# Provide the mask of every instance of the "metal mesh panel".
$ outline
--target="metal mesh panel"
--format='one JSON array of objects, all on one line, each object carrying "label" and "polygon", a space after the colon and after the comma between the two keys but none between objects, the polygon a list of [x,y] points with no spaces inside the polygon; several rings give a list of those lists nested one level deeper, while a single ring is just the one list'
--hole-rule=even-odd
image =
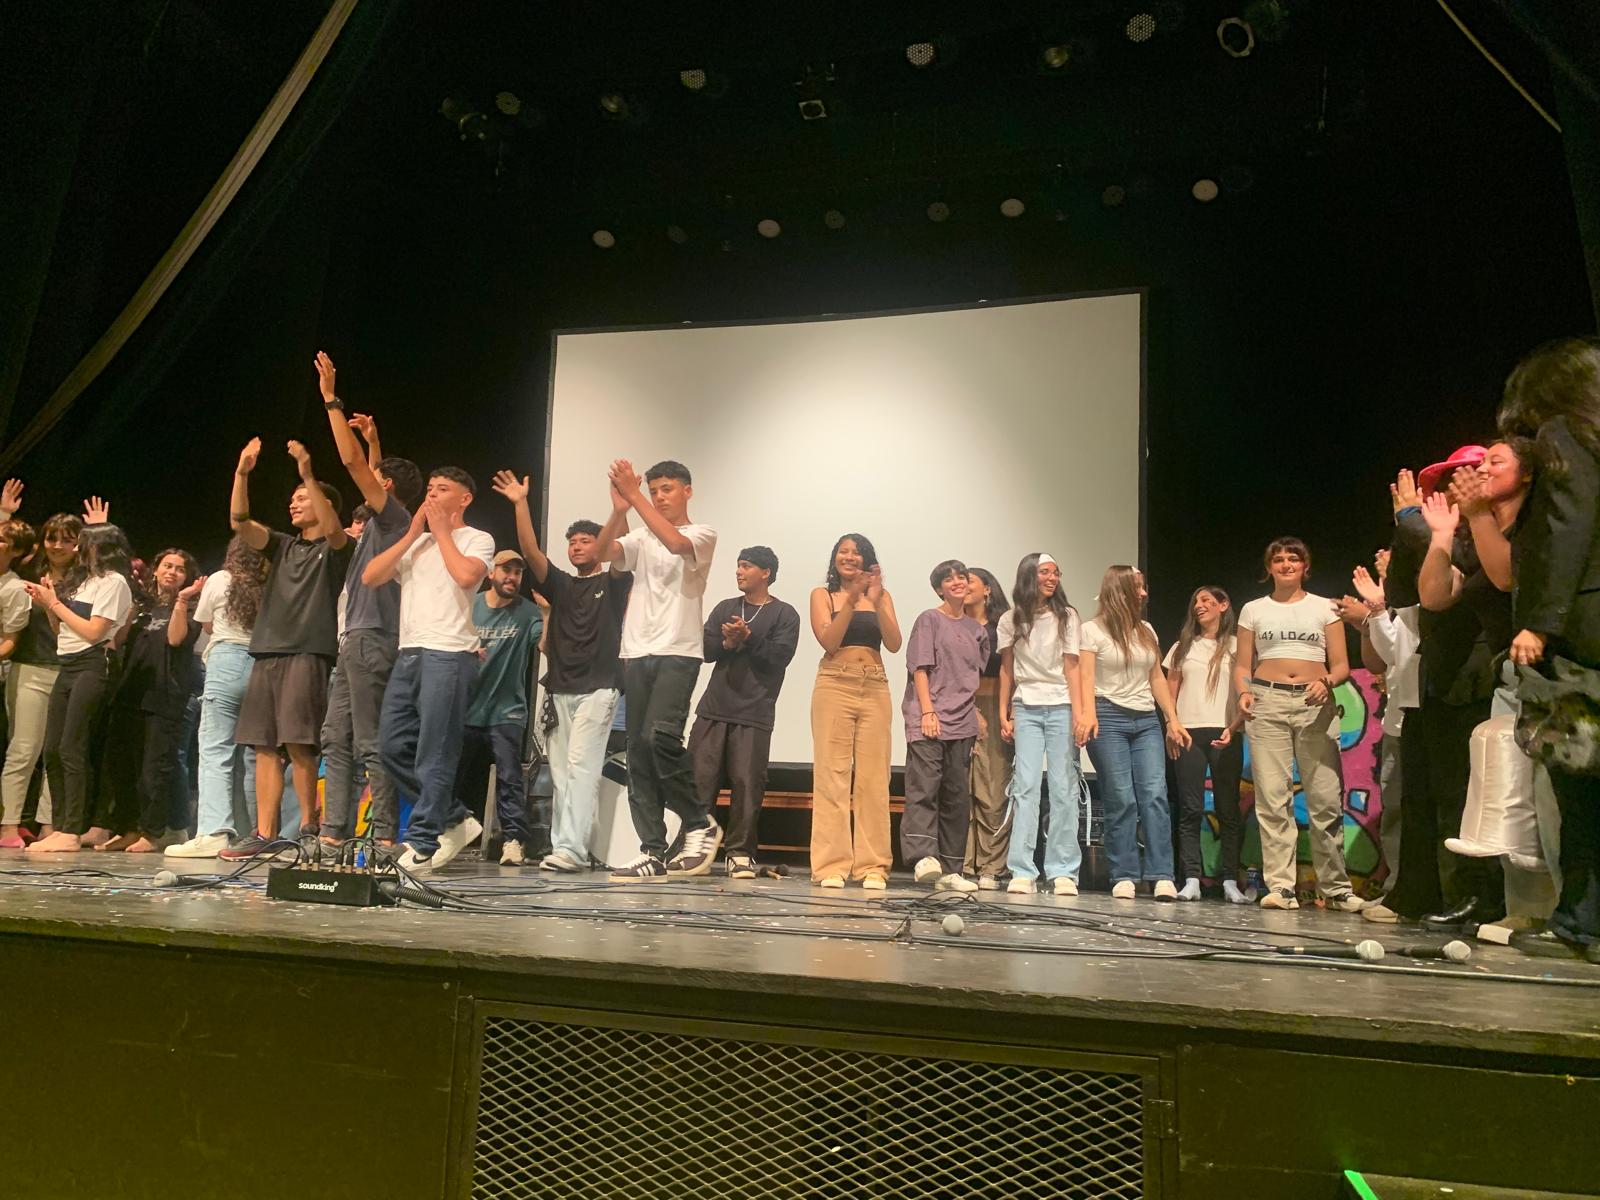
[{"label": "metal mesh panel", "polygon": [[961,1200],[977,1197],[1138,1197],[1144,1194],[1143,1080],[1136,1074],[1074,1070],[490,1017],[484,1027],[471,1194],[483,1200],[562,1200],[569,1197],[624,1197],[635,1200],[723,1197]]}]

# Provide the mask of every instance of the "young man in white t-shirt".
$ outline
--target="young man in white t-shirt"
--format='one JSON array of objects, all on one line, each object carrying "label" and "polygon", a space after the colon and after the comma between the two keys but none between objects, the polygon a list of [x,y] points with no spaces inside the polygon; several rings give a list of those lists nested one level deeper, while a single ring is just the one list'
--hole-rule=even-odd
[{"label": "young man in white t-shirt", "polygon": [[[611,873],[615,882],[638,882],[708,874],[721,841],[722,830],[698,799],[683,733],[703,657],[703,601],[718,536],[710,527],[688,522],[688,503],[693,493],[690,472],[680,463],[665,460],[647,470],[643,486],[631,463],[617,459],[609,471],[612,489],[642,518],[645,527],[602,542],[597,555],[615,569],[635,572],[622,632],[621,649],[628,744],[629,796],[632,818],[641,843],[641,856]],[[683,849],[668,862],[665,813],[669,808],[681,817]]]},{"label": "young man in white t-shirt", "polygon": [[414,801],[400,864],[413,873],[441,868],[481,834],[481,826],[455,796],[454,783],[463,743],[463,728],[470,691],[477,674],[479,638],[472,617],[472,600],[488,571],[496,549],[491,534],[465,525],[464,514],[477,489],[470,475],[455,467],[441,467],[431,472],[424,501],[401,538],[367,563],[361,582],[374,589],[396,578],[400,584],[398,656],[386,687],[380,721],[380,747],[384,767]]}]

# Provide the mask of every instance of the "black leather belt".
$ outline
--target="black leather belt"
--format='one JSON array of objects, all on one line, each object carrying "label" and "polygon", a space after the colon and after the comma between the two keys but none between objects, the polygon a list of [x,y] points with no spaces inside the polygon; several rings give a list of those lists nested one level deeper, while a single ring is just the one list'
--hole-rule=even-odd
[{"label": "black leather belt", "polygon": [[1253,676],[1250,683],[1275,690],[1280,690],[1292,693],[1302,693],[1308,689],[1311,684],[1305,683],[1286,683],[1262,679]]}]

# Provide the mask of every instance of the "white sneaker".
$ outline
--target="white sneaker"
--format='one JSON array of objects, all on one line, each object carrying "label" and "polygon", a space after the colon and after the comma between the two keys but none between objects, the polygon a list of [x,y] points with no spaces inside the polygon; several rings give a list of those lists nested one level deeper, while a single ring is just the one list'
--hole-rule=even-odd
[{"label": "white sneaker", "polygon": [[527,861],[521,841],[509,839],[503,843],[499,861],[500,865],[515,866],[523,866]]},{"label": "white sneaker", "polygon": [[820,880],[818,886],[825,889],[843,889],[845,885],[845,880],[843,876],[839,875],[831,875]]},{"label": "white sneaker", "polygon": [[205,859],[216,858],[221,850],[227,848],[230,840],[228,835],[223,833],[200,835],[186,841],[169,847],[163,852],[166,857],[196,859]]},{"label": "white sneaker", "polygon": [[1006,891],[1010,894],[1033,894],[1037,891],[1034,879],[1014,876],[1007,885]]},{"label": "white sneaker", "polygon": [[667,863],[667,873],[674,877],[691,877],[709,874],[723,839],[723,832],[719,824],[712,818],[707,826],[686,832],[681,851]]},{"label": "white sneaker", "polygon": [[1298,898],[1291,889],[1274,887],[1268,889],[1260,899],[1260,907],[1265,908],[1284,910],[1297,910],[1299,906]]},{"label": "white sneaker", "polygon": [[579,862],[563,850],[554,850],[543,858],[540,863],[541,870],[565,873],[578,873],[586,870],[586,865]]},{"label": "white sneaker", "polygon": [[919,884],[933,883],[943,875],[943,871],[937,859],[931,856],[926,856],[916,863],[914,869],[914,881]]},{"label": "white sneaker", "polygon": [[984,874],[979,877],[977,884],[978,890],[985,891],[996,891],[1000,890],[999,880],[993,875]]},{"label": "white sneaker", "polygon": [[936,890],[964,893],[970,893],[978,891],[978,884],[957,872],[952,872],[944,875],[937,880],[935,884]]},{"label": "white sneaker", "polygon": [[438,870],[448,863],[481,835],[483,828],[477,819],[469,815],[454,825],[450,826],[440,834],[438,848],[432,857],[432,869]]},{"label": "white sneaker", "polygon": [[864,890],[882,891],[887,889],[887,880],[885,876],[876,873],[865,876],[860,884]]},{"label": "white sneaker", "polygon": [[1114,899],[1125,900],[1134,900],[1137,895],[1136,883],[1131,880],[1123,880],[1115,883],[1111,890],[1111,894]]},{"label": "white sneaker", "polygon": [[397,860],[397,864],[406,871],[415,874],[423,874],[431,872],[434,868],[437,855],[426,857],[421,857],[411,845],[405,844],[402,851]]},{"label": "white sneaker", "polygon": [[1154,884],[1153,895],[1157,901],[1175,901],[1178,896],[1177,888],[1172,880],[1159,880]]},{"label": "white sneaker", "polygon": [[1366,907],[1368,903],[1350,891],[1333,896],[1324,897],[1323,902],[1327,910],[1347,912],[1362,912]]},{"label": "white sneaker", "polygon": [[1069,876],[1056,877],[1053,883],[1054,896],[1077,896],[1079,892],[1077,882]]},{"label": "white sneaker", "polygon": [[1370,903],[1363,906],[1360,912],[1361,917],[1365,920],[1377,923],[1398,923],[1400,914],[1383,903]]}]

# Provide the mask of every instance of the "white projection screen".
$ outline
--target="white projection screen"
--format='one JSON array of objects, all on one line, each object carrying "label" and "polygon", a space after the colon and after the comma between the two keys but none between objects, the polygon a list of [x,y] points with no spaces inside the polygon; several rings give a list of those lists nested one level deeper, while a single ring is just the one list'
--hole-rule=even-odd
[{"label": "white projection screen", "polygon": [[[906,635],[917,615],[939,602],[927,582],[932,566],[949,557],[992,570],[1009,594],[1021,556],[1046,550],[1060,561],[1069,598],[1087,620],[1101,573],[1109,563],[1142,561],[1144,293],[1135,291],[949,309],[752,324],[567,332],[556,334],[549,416],[545,524],[553,557],[564,564],[563,529],[580,516],[603,521],[609,507],[605,469],[613,458],[628,457],[640,471],[663,458],[683,461],[695,478],[690,518],[716,528],[720,539],[705,607],[735,594],[734,566],[741,547],[772,546],[781,562],[773,593],[802,614],[802,638],[779,702],[772,746],[773,764],[811,764],[810,699],[820,650],[807,621],[808,593],[822,582],[830,548],[841,533],[858,530],[873,541]],[[895,766],[905,762],[899,706],[906,680],[902,654],[884,655],[895,707]]]}]

